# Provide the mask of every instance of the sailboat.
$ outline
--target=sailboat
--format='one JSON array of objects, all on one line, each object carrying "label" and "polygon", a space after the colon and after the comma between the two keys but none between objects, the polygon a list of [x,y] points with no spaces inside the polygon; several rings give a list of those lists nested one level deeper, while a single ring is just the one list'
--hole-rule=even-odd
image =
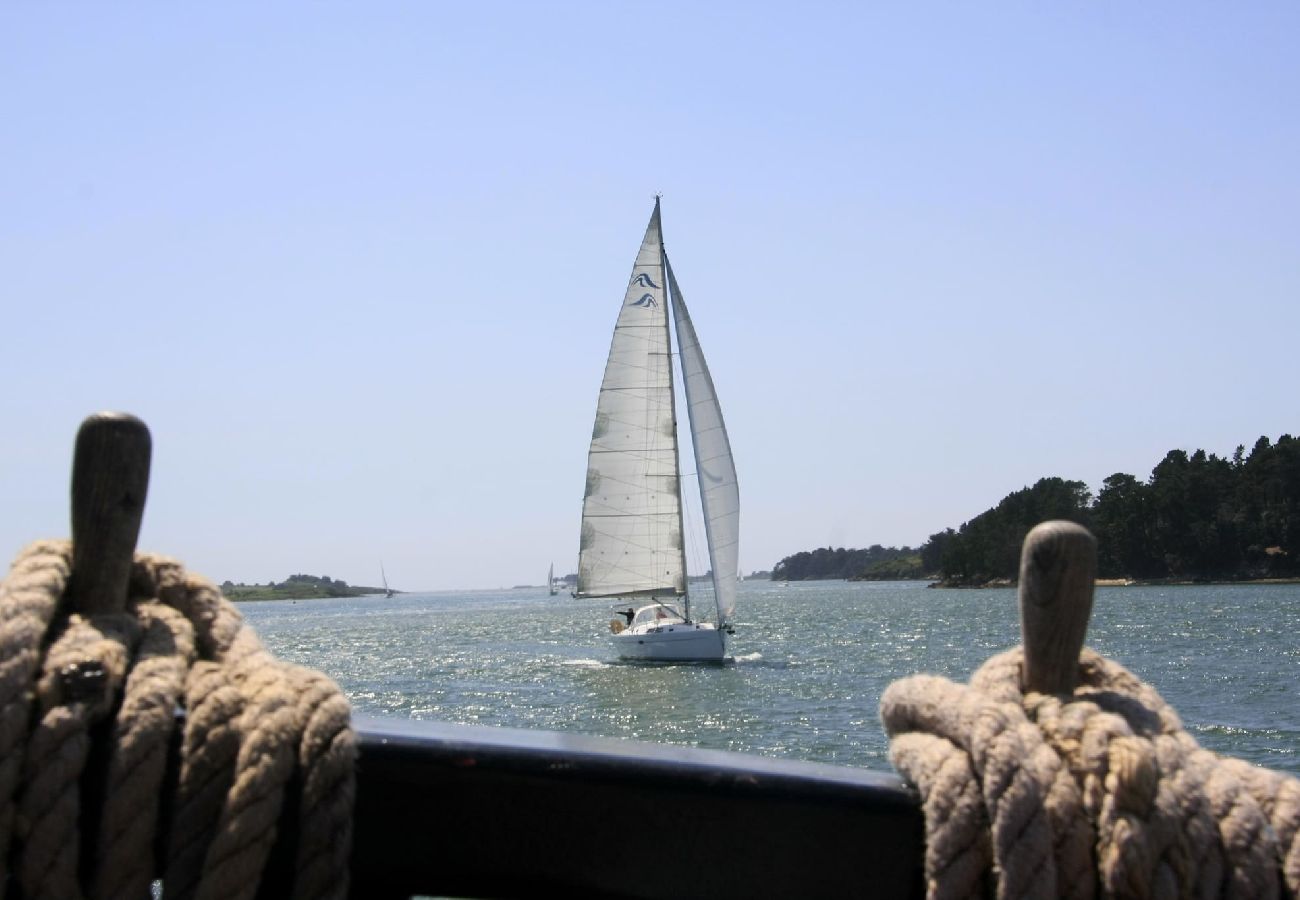
[{"label": "sailboat", "polygon": [[[621,658],[662,661],[723,661],[735,607],[738,564],[739,494],[730,444],[714,387],[689,315],[664,248],[658,196],[618,316],[602,382],[590,447],[581,528],[577,598],[614,598],[619,617],[610,621],[613,645]],[[669,311],[676,335],[712,575],[714,610],[692,609],[685,563],[682,490]]]},{"label": "sailboat", "polygon": [[381,564],[381,578],[386,598],[390,598],[394,596],[394,592],[388,585],[382,563]]},{"label": "sailboat", "polygon": [[548,577],[547,582],[549,593],[552,597],[557,594],[557,590],[553,572],[553,562],[548,571]]}]

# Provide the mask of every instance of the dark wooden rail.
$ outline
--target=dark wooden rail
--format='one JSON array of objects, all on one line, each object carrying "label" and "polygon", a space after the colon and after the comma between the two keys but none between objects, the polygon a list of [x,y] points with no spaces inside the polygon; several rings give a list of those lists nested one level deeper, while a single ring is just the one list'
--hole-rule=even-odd
[{"label": "dark wooden rail", "polygon": [[700,897],[922,897],[923,824],[916,795],[893,775],[843,767],[560,733],[360,717],[356,722],[361,738],[351,892],[357,898],[405,897],[416,894],[467,897],[534,896],[541,895],[657,898]]}]

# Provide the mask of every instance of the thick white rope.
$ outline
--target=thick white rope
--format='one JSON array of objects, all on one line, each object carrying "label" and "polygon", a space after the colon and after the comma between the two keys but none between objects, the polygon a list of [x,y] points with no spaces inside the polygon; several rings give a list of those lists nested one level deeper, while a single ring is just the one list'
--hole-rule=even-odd
[{"label": "thick white rope", "polygon": [[[356,750],[348,705],[335,684],[318,673],[275,660],[214,586],[166,558],[137,554],[126,612],[83,617],[63,607],[72,551],[68,542],[40,542],[24,550],[0,587],[0,898],[9,879],[17,879],[23,898],[146,896],[152,880],[161,877],[167,898],[253,898],[282,827],[295,830],[297,855],[294,898],[346,897]],[[179,764],[169,776],[168,759],[184,711]],[[280,822],[285,809],[296,809],[296,822]],[[292,804],[285,801],[291,786],[301,791]]]},{"label": "thick white rope", "polygon": [[1002,898],[1093,897],[1300,897],[1300,780],[1211,753],[1198,745],[1157,692],[1125,669],[1085,648],[1080,660],[1079,685],[1070,697],[1021,692],[1022,651],[1018,649],[994,656],[972,676],[969,687],[924,674],[893,683],[881,698],[881,718],[891,738],[891,757],[897,769],[921,791],[926,822],[926,876],[928,897],[996,896]]}]

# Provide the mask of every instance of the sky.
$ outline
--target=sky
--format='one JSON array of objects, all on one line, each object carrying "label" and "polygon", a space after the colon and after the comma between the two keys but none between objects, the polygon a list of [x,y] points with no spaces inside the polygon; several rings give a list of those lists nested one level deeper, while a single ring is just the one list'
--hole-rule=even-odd
[{"label": "sky", "polygon": [[0,6],[0,547],[10,559],[31,539],[68,535],[71,452],[79,421],[100,409],[138,414],[154,435],[152,477],[139,548],[171,555],[215,581],[266,582],[300,572],[376,585],[381,564],[397,589],[467,589],[532,584],[575,570],[587,448],[609,338],[655,194],[662,191],[665,240],[712,371],[735,450],[741,494],[741,568],[750,572],[816,546],[918,545],[1047,475],[1100,484],[1115,471],[1145,477],[1170,448],[1220,453],[1300,430],[1300,113],[1300,6],[1288,2],[1016,3],[324,3],[9,3]]}]

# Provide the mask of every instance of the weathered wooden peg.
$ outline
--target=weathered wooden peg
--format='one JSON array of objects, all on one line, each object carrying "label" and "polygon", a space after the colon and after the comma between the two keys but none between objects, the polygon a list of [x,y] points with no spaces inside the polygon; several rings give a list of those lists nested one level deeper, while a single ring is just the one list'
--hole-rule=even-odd
[{"label": "weathered wooden peg", "polygon": [[1041,523],[1031,530],[1023,542],[1018,593],[1024,656],[1022,688],[1026,691],[1055,694],[1072,692],[1076,684],[1080,654],[1083,647],[1093,601],[1096,573],[1096,539],[1086,528],[1074,522],[1055,520]]},{"label": "weathered wooden peg", "polygon": [[71,494],[72,522],[72,569],[66,594],[73,610],[85,615],[125,610],[132,564],[146,500],[151,456],[151,435],[142,420],[125,413],[106,412],[90,416],[81,424],[75,446]]}]

